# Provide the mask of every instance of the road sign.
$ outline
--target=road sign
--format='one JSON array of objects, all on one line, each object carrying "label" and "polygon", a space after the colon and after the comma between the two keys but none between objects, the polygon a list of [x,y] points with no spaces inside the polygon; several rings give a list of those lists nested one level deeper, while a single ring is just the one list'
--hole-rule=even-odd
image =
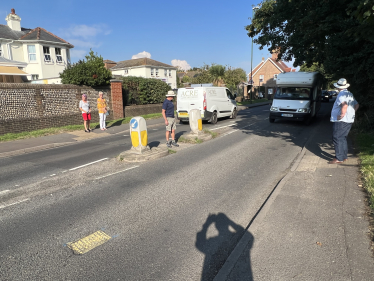
[{"label": "road sign", "polygon": [[136,119],[132,119],[130,122],[131,126],[131,129],[136,129],[138,126],[138,121]]}]

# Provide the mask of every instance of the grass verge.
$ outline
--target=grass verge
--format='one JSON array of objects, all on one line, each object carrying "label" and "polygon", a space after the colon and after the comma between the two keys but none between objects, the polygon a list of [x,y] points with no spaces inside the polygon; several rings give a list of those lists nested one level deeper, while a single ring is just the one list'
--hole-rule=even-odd
[{"label": "grass verge", "polygon": [[169,154],[173,154],[177,153],[177,151],[170,149],[168,149],[169,153]]},{"label": "grass verge", "polygon": [[213,132],[207,129],[202,130],[205,132],[203,133],[210,134],[211,135],[213,139],[217,137],[219,134],[217,132]]},{"label": "grass verge", "polygon": [[372,210],[372,214],[374,215],[374,133],[358,133],[355,138],[359,149],[359,156],[361,164],[361,171],[363,179],[363,187],[367,190],[370,202],[369,203]]},{"label": "grass verge", "polygon": [[272,102],[267,99],[256,99],[254,100],[248,100],[241,102],[237,102],[237,105],[246,105],[258,103],[265,102]]},{"label": "grass verge", "polygon": [[203,143],[203,140],[198,138],[197,137],[193,139],[189,139],[185,138],[182,136],[178,139],[178,142],[185,143],[198,144]]},{"label": "grass verge", "polygon": [[[38,130],[28,132],[16,133],[11,133],[0,135],[0,142],[12,141],[17,140],[44,136],[76,131],[79,130],[84,130],[84,124],[80,125],[71,125],[60,127],[49,128]],[[107,122],[107,127],[116,126],[129,123],[132,117],[120,118],[122,119],[112,120]],[[155,114],[140,115],[147,120],[152,119],[156,119],[162,117],[162,113],[153,113]],[[91,123],[91,128],[99,128],[99,123]]]}]

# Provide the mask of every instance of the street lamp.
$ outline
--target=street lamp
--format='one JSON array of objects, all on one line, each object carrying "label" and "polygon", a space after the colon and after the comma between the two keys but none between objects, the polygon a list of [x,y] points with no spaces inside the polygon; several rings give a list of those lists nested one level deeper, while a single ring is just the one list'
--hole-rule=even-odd
[{"label": "street lamp", "polygon": [[[253,37],[251,37],[251,78],[250,80],[251,88],[250,103],[252,103],[253,87],[253,70],[252,66],[253,58]],[[252,5],[252,20],[253,22],[253,19],[255,11],[259,9],[259,6],[257,6],[253,7],[255,5]]]}]

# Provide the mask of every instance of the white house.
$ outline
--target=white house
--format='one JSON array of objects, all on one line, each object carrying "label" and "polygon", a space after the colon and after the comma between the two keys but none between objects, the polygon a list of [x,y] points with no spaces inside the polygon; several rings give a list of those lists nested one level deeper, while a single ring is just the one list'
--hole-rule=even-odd
[{"label": "white house", "polygon": [[[29,29],[21,27],[21,18],[16,14],[13,8],[10,13],[6,18],[7,25],[0,25],[0,57],[5,58],[8,65],[14,64],[11,68],[18,64],[18,68],[27,74],[27,78],[35,83],[60,83],[59,75],[70,62],[70,49],[74,47],[73,45],[55,35],[40,27]],[[7,75],[4,71],[6,66],[2,66],[2,74]],[[11,76],[12,71],[8,67]]]},{"label": "white house", "polygon": [[154,60],[147,58],[141,58],[137,59],[133,59],[129,60],[121,61],[115,64],[109,60],[105,62],[110,62],[108,67],[111,71],[113,75],[128,76],[133,76],[147,78],[152,78],[161,80],[168,84],[172,89],[177,88],[177,68],[173,66]]}]

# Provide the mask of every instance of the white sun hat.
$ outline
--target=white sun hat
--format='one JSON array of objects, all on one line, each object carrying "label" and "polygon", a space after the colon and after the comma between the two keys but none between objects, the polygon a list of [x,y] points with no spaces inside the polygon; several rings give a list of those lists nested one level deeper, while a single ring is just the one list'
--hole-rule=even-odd
[{"label": "white sun hat", "polygon": [[176,96],[174,92],[175,91],[168,91],[167,95],[165,96],[168,97],[175,97]]},{"label": "white sun hat", "polygon": [[342,79],[339,79],[337,83],[334,83],[335,88],[341,89],[345,89],[349,87],[351,85],[349,84],[348,84],[346,79],[344,78],[340,78]]}]

